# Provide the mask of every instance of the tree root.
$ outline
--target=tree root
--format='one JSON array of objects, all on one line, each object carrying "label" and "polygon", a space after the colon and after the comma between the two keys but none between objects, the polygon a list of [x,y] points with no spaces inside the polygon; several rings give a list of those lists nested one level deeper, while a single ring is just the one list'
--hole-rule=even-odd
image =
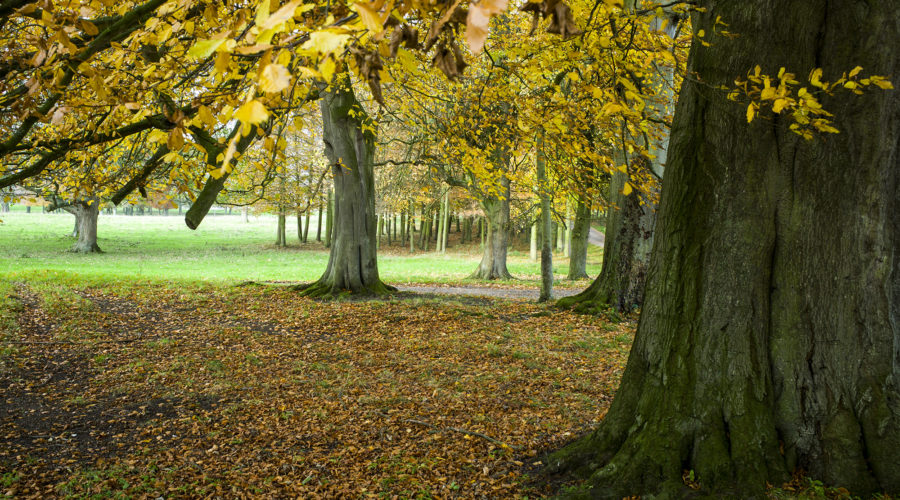
[{"label": "tree root", "polygon": [[311,283],[292,286],[288,288],[299,293],[300,296],[304,297],[328,300],[350,297],[364,297],[386,295],[396,292],[397,288],[379,281],[371,285],[358,290],[344,289],[336,286],[329,280],[323,280],[319,280]]}]

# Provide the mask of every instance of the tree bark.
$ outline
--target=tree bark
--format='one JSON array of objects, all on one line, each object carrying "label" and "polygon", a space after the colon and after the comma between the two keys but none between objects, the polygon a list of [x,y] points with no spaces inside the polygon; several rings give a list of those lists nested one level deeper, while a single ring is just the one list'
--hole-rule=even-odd
[{"label": "tree bark", "polygon": [[537,261],[538,247],[538,227],[539,223],[536,219],[531,225],[530,232],[530,247],[529,257],[531,261]]},{"label": "tree bark", "polygon": [[440,242],[440,253],[446,253],[447,245],[449,237],[449,231],[451,230],[450,215],[449,191],[444,194],[443,209],[443,218],[441,219]]},{"label": "tree bark", "polygon": [[567,279],[574,280],[588,278],[586,268],[588,241],[591,225],[591,201],[583,194],[579,194],[575,214],[575,218],[572,229],[572,235],[569,244],[569,267]]},{"label": "tree bark", "polygon": [[374,169],[375,136],[372,130],[373,125],[358,102],[350,85],[349,78],[345,78],[342,83],[335,83],[324,91],[320,102],[323,124],[323,135],[326,156],[331,164],[334,182],[334,234],[327,268],[318,282],[302,287],[302,294],[309,296],[331,297],[346,293],[365,295],[387,293],[396,289],[383,283],[379,278],[377,262]]},{"label": "tree bark", "polygon": [[538,144],[536,171],[539,188],[541,209],[540,214],[541,233],[540,237],[541,249],[541,287],[538,302],[545,302],[552,299],[553,273],[553,266],[552,262],[553,254],[552,227],[552,210],[550,196],[547,191],[546,166],[546,159],[543,152],[543,137],[541,137]]},{"label": "tree bark", "polygon": [[598,312],[610,306],[620,312],[630,311],[642,303],[643,298],[656,215],[652,205],[641,202],[640,194],[635,190],[626,196],[622,192],[627,175],[617,171],[610,182],[610,198],[616,206],[611,208],[607,220],[603,262],[600,274],[588,288],[577,295],[560,299],[556,304],[561,307],[573,307],[580,312]]},{"label": "tree bark", "polygon": [[99,214],[99,201],[95,198],[74,203],[71,207],[71,212],[76,216],[76,226],[77,234],[72,236],[77,236],[77,240],[72,249],[73,252],[80,253],[100,253],[102,252],[97,242],[97,226]]},{"label": "tree bark", "polygon": [[310,224],[311,212],[307,209],[305,216],[305,225],[302,236],[302,241],[304,244],[308,242],[308,236]]},{"label": "tree bark", "polygon": [[296,211],[297,229],[297,233],[298,243],[303,243],[303,229],[302,212],[299,210]]},{"label": "tree bark", "polygon": [[323,209],[323,205],[320,198],[319,206],[318,204],[317,222],[316,241],[321,243],[322,239],[322,229]]},{"label": "tree bark", "polygon": [[333,225],[334,199],[333,189],[329,189],[328,196],[328,211],[326,215],[325,247],[330,249],[332,240],[333,232]]},{"label": "tree bark", "polygon": [[283,210],[279,210],[277,218],[277,230],[275,246],[286,246],[286,216]]},{"label": "tree bark", "polygon": [[495,196],[484,196],[481,201],[487,224],[486,244],[483,249],[483,257],[477,269],[469,278],[490,280],[497,279],[513,279],[507,268],[508,237],[510,218],[510,182],[506,176],[502,175],[500,181],[502,199]]},{"label": "tree bark", "polygon": [[689,469],[706,492],[734,496],[761,495],[767,483],[780,484],[793,471],[804,470],[812,477],[865,496],[877,491],[900,492],[900,235],[900,94],[870,88],[860,97],[842,89],[820,97],[841,133],[804,140],[789,130],[789,118],[767,112],[748,125],[743,113],[747,105],[727,101],[725,93],[713,91],[761,63],[764,73],[776,75],[781,67],[802,76],[815,66],[824,68],[824,80],[833,81],[857,65],[876,75],[900,75],[900,13],[894,1],[838,2],[803,0],[788,2],[740,2],[703,2],[708,11],[694,15],[693,28],[711,33],[719,15],[738,36],[692,47],[685,81],[676,108],[646,297],[636,337],[619,390],[599,430],[548,458],[552,468],[571,468],[589,477],[591,498],[615,498],[635,494],[685,495],[681,474]]}]

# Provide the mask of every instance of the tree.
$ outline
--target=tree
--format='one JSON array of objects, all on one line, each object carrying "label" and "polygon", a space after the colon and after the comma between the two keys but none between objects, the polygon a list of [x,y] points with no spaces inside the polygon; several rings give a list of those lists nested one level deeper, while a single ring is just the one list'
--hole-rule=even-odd
[{"label": "tree", "polygon": [[318,281],[301,287],[303,294],[309,296],[333,296],[347,292],[358,294],[380,294],[396,290],[381,281],[378,275],[374,172],[374,155],[375,133],[373,124],[355,97],[348,74],[324,90],[320,104],[324,129],[325,153],[332,169],[334,189],[333,234],[327,268]]},{"label": "tree", "polygon": [[[620,387],[600,429],[551,456],[553,469],[572,469],[590,477],[590,498],[609,498],[638,493],[684,494],[681,474],[688,469],[706,491],[749,496],[786,479],[791,471],[804,470],[816,478],[863,494],[881,490],[900,492],[900,380],[897,324],[900,314],[900,225],[895,213],[900,204],[900,98],[895,91],[852,94],[856,87],[844,72],[858,65],[881,74],[900,74],[900,11],[893,2],[702,2],[705,11],[693,14],[693,29],[712,38],[708,44],[693,44],[688,72],[698,78],[685,81],[677,103],[646,295],[634,345]],[[832,113],[837,134],[800,136],[803,123],[815,123],[819,107],[777,108],[775,98],[805,100],[808,93]],[[745,70],[759,82],[758,91],[778,81],[774,95],[759,94],[773,112],[755,103],[734,104],[724,93]],[[772,78],[751,69],[759,63],[773,74],[781,68],[812,71],[809,84],[795,92],[787,72]],[[822,75],[838,78],[836,86],[821,82]]]}]

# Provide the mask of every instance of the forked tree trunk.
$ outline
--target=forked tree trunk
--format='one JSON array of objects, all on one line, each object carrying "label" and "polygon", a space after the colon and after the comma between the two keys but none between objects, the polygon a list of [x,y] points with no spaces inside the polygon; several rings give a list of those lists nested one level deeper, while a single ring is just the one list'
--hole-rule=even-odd
[{"label": "forked tree trunk", "polygon": [[694,15],[693,29],[713,33],[719,15],[737,38],[719,38],[709,47],[694,43],[686,72],[698,78],[685,81],[676,109],[645,303],[631,354],[618,392],[599,430],[548,458],[553,468],[573,468],[590,477],[587,495],[594,498],[656,493],[685,495],[681,473],[690,469],[706,493],[737,496],[761,495],[767,483],[780,484],[792,471],[804,470],[812,477],[862,495],[881,490],[900,493],[900,221],[900,94],[872,88],[859,96],[840,88],[831,96],[818,94],[840,132],[805,140],[789,130],[791,119],[765,111],[748,126],[744,104],[733,103],[716,90],[761,63],[763,72],[775,76],[781,66],[803,78],[811,68],[823,67],[823,80],[833,81],[857,65],[875,75],[900,75],[900,11],[894,1],[848,1],[740,2],[703,2],[708,11]]},{"label": "forked tree trunk", "polygon": [[376,214],[375,209],[374,158],[375,138],[373,132],[367,131],[363,126],[368,119],[353,92],[348,78],[341,82],[336,82],[325,91],[320,102],[323,124],[323,135],[326,156],[331,164],[335,189],[333,224],[334,231],[328,265],[321,278],[315,283],[302,287],[303,295],[330,297],[345,293],[362,294],[380,294],[396,290],[381,281],[378,274],[376,244]]},{"label": "forked tree trunk", "polygon": [[481,201],[487,223],[487,230],[486,243],[483,249],[483,256],[478,268],[469,278],[490,280],[497,279],[513,279],[507,268],[507,255],[510,212],[510,182],[504,174],[500,180],[502,199],[492,196],[486,196]]},{"label": "forked tree trunk", "polygon": [[100,253],[101,250],[97,242],[97,226],[99,214],[99,204],[98,200],[94,199],[76,203],[71,206],[71,211],[76,218],[77,240],[72,249],[73,252],[82,253]]}]

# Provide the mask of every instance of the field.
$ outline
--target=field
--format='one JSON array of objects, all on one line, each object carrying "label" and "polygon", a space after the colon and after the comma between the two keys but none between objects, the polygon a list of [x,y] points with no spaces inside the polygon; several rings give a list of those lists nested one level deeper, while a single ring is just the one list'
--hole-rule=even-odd
[{"label": "field", "polygon": [[[634,322],[579,315],[526,301],[401,293],[385,300],[320,302],[302,298],[280,285],[234,285],[248,280],[311,281],[321,273],[328,257],[320,243],[274,248],[275,218],[211,215],[196,233],[187,230],[178,216],[100,216],[100,255],[70,254],[72,216],[14,213],[0,216],[0,412],[0,498],[186,498],[201,497],[400,498],[534,498],[553,494],[566,484],[541,478],[542,455],[594,427],[605,413],[622,371],[633,334]],[[395,283],[479,285],[465,278],[478,264],[478,246],[455,246],[445,255],[424,252],[410,257],[405,247],[383,247],[379,261],[383,278]],[[537,264],[528,260],[527,249],[511,253],[510,269],[519,279],[500,286],[536,287]],[[599,251],[592,248],[590,273],[598,272]],[[588,282],[561,283],[565,286],[583,288]],[[559,279],[567,266],[557,259]]]},{"label": "field", "polygon": [[[297,244],[295,219],[288,219],[288,248],[275,247],[276,217],[266,215],[250,217],[250,222],[244,224],[240,215],[209,215],[196,231],[188,230],[180,216],[147,216],[101,215],[98,224],[98,242],[104,253],[99,255],[79,255],[66,252],[73,242],[71,235],[74,219],[70,214],[29,214],[17,210],[0,215],[0,273],[39,270],[63,271],[100,279],[123,279],[203,280],[223,283],[245,281],[313,281],[319,277],[327,264],[327,248],[315,241],[315,225],[310,229],[309,242],[304,245]],[[478,244],[461,246],[454,245],[457,234],[453,233],[447,255],[420,251],[411,256],[406,246],[382,246],[379,256],[379,268],[382,279],[390,283],[474,283],[465,279],[477,266],[481,256]],[[512,248],[509,255],[509,271],[519,279],[508,285],[538,287],[539,263],[530,260],[526,246]],[[584,288],[588,283],[584,281],[572,283],[563,279],[568,268],[568,261],[560,255],[554,255],[554,266],[558,287]],[[602,249],[591,247],[588,256],[588,273],[594,277],[600,271]]]}]

